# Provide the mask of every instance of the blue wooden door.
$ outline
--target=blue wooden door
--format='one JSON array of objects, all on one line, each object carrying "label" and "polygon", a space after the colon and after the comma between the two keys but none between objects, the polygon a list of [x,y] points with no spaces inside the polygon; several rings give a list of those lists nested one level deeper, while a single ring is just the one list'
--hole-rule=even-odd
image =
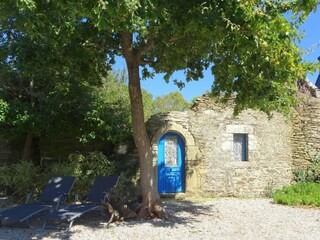
[{"label": "blue wooden door", "polygon": [[171,193],[184,192],[185,188],[185,148],[184,143],[182,139],[178,134],[170,133],[165,133],[161,138],[158,145],[158,189],[159,193]]}]

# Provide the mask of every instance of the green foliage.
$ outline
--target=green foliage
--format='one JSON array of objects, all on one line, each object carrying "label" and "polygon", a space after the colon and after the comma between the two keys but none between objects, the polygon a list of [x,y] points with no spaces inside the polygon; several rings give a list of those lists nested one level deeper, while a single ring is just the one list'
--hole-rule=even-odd
[{"label": "green foliage", "polygon": [[115,163],[107,158],[103,153],[99,152],[92,152],[84,155],[76,153],[69,155],[68,160],[58,163],[54,163],[48,167],[46,174],[46,179],[56,175],[67,175],[76,176],[77,180],[76,184],[74,188],[74,192],[87,193],[91,186],[96,176],[115,175],[116,173]]},{"label": "green foliage", "polygon": [[[114,62],[115,55],[124,55],[124,42],[129,40],[137,59],[137,66],[142,67],[142,77],[152,77],[154,73],[165,73],[164,80],[169,81],[175,71],[181,70],[185,71],[185,79],[173,79],[181,87],[187,82],[202,79],[204,70],[211,66],[215,79],[212,90],[214,94],[224,93],[225,98],[236,92],[236,113],[247,107],[262,110],[270,114],[274,110],[286,112],[295,104],[296,80],[305,77],[306,69],[311,69],[310,64],[303,65],[301,61],[301,53],[295,44],[301,39],[298,29],[310,12],[316,8],[318,1],[314,0],[300,1],[227,1],[219,0],[182,2],[178,1],[101,1],[97,2],[89,0],[80,3],[71,1],[62,2],[58,1],[18,1],[9,0],[1,4],[0,27],[9,37],[2,36],[1,59],[10,59],[2,62],[7,76],[25,83],[24,87],[33,78],[43,86],[40,81],[50,78],[52,84],[60,83],[66,91],[75,82],[99,82]],[[15,69],[10,64],[16,64]],[[19,68],[19,72],[12,71]]]},{"label": "green foliage", "polygon": [[[66,138],[85,143],[92,141],[100,143],[110,142],[114,143],[124,141],[131,137],[132,132],[131,128],[130,109],[130,105],[127,87],[121,78],[120,73],[116,73],[110,72],[101,85],[97,86],[91,86],[85,83],[77,82],[71,84],[67,81],[53,86],[50,79],[42,81],[48,81],[47,87],[37,89],[37,95],[34,104],[25,100],[26,95],[18,99],[10,93],[13,89],[7,88],[0,89],[0,94],[5,100],[0,100],[0,136],[4,137],[9,140],[22,142],[27,132],[32,132],[35,137],[44,138],[53,142]],[[15,85],[11,87],[19,90],[19,85]],[[64,128],[62,132],[56,130]]]},{"label": "green foliage", "polygon": [[62,162],[55,162],[45,167],[47,168],[46,173],[46,179],[48,180],[53,176],[60,176],[58,175],[65,176],[80,176],[81,172],[80,165],[81,165],[77,160],[79,159],[71,160],[69,159]]},{"label": "green foliage", "polygon": [[32,161],[21,161],[18,163],[10,165],[6,164],[0,167],[0,184],[5,192],[18,198],[22,198],[32,191],[37,195],[52,176],[76,176],[77,180],[73,191],[80,193],[87,193],[91,186],[96,176],[113,175],[117,174],[114,161],[113,162],[100,152],[91,152],[85,156],[81,154],[74,154],[70,155],[68,160],[63,162],[56,162],[42,168],[35,166]]},{"label": "green foliage", "polygon": [[3,164],[5,165],[0,166],[0,185],[2,186],[2,190],[0,191],[8,191],[12,186],[12,182],[11,169],[9,165],[7,164]]},{"label": "green foliage", "polygon": [[[0,86],[0,136],[8,140],[22,142],[28,132],[35,137],[55,140],[67,137],[81,140],[85,142],[94,139],[101,141],[111,140],[116,141],[127,137],[131,132],[128,108],[128,103],[122,109],[109,104],[109,98],[116,103],[122,91],[117,91],[114,95],[102,94],[109,82],[108,72],[113,61],[112,57],[106,59],[109,50],[95,47],[100,44],[105,45],[104,37],[99,34],[84,21],[73,19],[74,15],[66,17],[63,4],[51,2],[32,2],[32,6],[26,1],[17,2],[9,0],[5,3],[1,3],[0,12]],[[40,21],[46,16],[50,18],[47,23]],[[72,19],[73,24],[67,21]],[[57,129],[64,129],[58,132]]]},{"label": "green foliage", "polygon": [[13,165],[12,169],[14,174],[12,176],[12,182],[14,190],[14,194],[18,195],[20,196],[25,195],[26,192],[29,192],[33,190],[38,190],[39,185],[37,185],[38,181],[37,181],[39,170],[39,168],[34,165],[32,161],[21,161],[18,163]]},{"label": "green foliage", "polygon": [[154,107],[154,103],[153,99],[152,94],[147,91],[143,89],[142,90],[142,94],[144,110],[144,120],[147,121],[154,113],[155,115]]},{"label": "green foliage", "polygon": [[133,179],[129,179],[127,173],[122,172],[120,175],[119,183],[117,185],[116,190],[119,195],[122,199],[123,202],[129,202],[137,200],[139,196],[138,183],[139,182],[133,181],[131,180]]},{"label": "green foliage", "polygon": [[296,205],[303,205],[320,206],[320,185],[319,183],[307,182],[302,182],[298,183],[288,187],[284,187],[283,189],[279,190],[276,191],[273,196],[275,203],[282,204],[291,205],[289,206]]},{"label": "green foliage", "polygon": [[191,104],[186,100],[185,100],[180,92],[176,91],[177,92],[172,92],[163,96],[160,97],[160,96],[155,99],[153,104],[155,113],[165,112],[172,111],[184,111],[190,108],[191,106]]},{"label": "green foliage", "polygon": [[310,164],[304,169],[298,168],[294,170],[294,180],[299,183],[300,182],[315,182],[319,183],[320,181],[320,156],[319,154],[311,158],[310,159]]},{"label": "green foliage", "polygon": [[320,154],[310,158],[310,163],[305,169],[298,168],[294,170],[294,179],[296,184],[276,191],[273,195],[274,201],[277,203],[291,205],[305,205],[320,206]]},{"label": "green foliage", "polygon": [[21,161],[15,164],[9,165],[6,164],[0,167],[0,185],[3,186],[3,190],[10,193],[18,197],[24,197],[28,193],[32,191],[38,191],[41,185],[39,182],[39,167],[34,166],[33,161]]},{"label": "green foliage", "polygon": [[107,77],[104,81],[102,86],[98,88],[95,88],[91,95],[90,108],[88,108],[84,115],[84,120],[81,124],[81,134],[80,139],[83,143],[94,139],[102,141],[106,140],[113,143],[127,140],[131,135],[130,103],[129,100],[128,90],[123,79],[126,72],[109,72]]},{"label": "green foliage", "polygon": [[7,113],[8,109],[8,104],[4,101],[1,99],[0,100],[0,122],[4,122],[5,121],[5,117]]},{"label": "green foliage", "polygon": [[[76,96],[79,90],[73,85],[87,86],[100,83],[106,71],[110,69],[116,55],[121,55],[126,59],[131,89],[136,91],[132,99],[140,109],[130,109],[135,118],[143,122],[143,112],[141,108],[140,69],[143,77],[151,77],[155,73],[165,73],[164,80],[169,81],[174,72],[181,70],[185,71],[185,81],[173,79],[181,88],[186,82],[202,79],[204,70],[210,66],[215,79],[212,92],[217,95],[223,92],[225,99],[236,92],[235,114],[246,108],[258,109],[270,114],[274,111],[289,112],[295,104],[296,80],[305,77],[306,69],[301,60],[301,54],[296,44],[300,39],[298,28],[312,10],[316,9],[318,0],[280,1],[276,0],[246,1],[231,0],[187,1],[126,0],[94,1],[90,0],[78,1],[56,1],[8,0],[1,3],[0,14],[0,28],[3,33],[0,37],[0,64],[4,70],[0,76],[1,85],[9,85],[14,82],[23,87],[18,91],[14,91],[10,98],[19,101],[18,107],[12,108],[15,119],[6,118],[8,126],[0,129],[20,129],[10,124],[15,123],[28,132],[39,133],[39,129],[49,127],[58,109],[43,115],[39,114],[39,110],[44,106],[33,99],[39,96],[59,96],[48,102],[53,103],[73,89]],[[78,118],[72,118],[86,98],[78,102],[72,102],[72,96],[69,100],[71,108],[62,104],[71,118],[66,118],[60,114],[57,123],[61,129],[62,123],[73,125]],[[137,145],[149,148],[147,136],[143,133],[145,129],[144,125],[135,124],[134,134]],[[145,181],[154,181],[150,165],[146,164],[146,171],[141,172]],[[33,80],[36,86],[57,90],[56,92],[31,90],[30,84]],[[95,112],[90,112],[89,119],[96,123],[100,123],[102,118],[97,117]],[[140,154],[142,162],[149,162],[144,154]],[[140,147],[139,154],[151,150]],[[58,128],[51,128],[49,132],[54,133]],[[96,132],[87,131],[93,138]],[[143,182],[143,186],[148,187],[147,182]],[[287,20],[293,15],[293,20]]]},{"label": "green foliage", "polygon": [[88,176],[88,177],[92,176],[103,175],[111,175],[115,173],[115,168],[114,163],[110,161],[107,157],[100,152],[92,152],[87,155],[86,158],[81,161],[82,163],[82,175]]},{"label": "green foliage", "polygon": [[270,181],[269,181],[265,189],[265,193],[266,197],[270,198],[273,197],[274,192],[275,194],[275,189],[276,183],[272,180]]}]

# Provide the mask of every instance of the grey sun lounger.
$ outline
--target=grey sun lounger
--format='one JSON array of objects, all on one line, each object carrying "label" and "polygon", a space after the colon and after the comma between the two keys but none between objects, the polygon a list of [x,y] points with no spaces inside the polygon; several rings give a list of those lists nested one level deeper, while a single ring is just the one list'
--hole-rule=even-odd
[{"label": "grey sun lounger", "polygon": [[89,192],[87,197],[87,201],[85,203],[77,204],[72,204],[64,208],[61,208],[56,211],[52,212],[45,217],[45,222],[43,228],[46,228],[47,222],[52,222],[59,223],[62,221],[67,221],[69,224],[69,230],[70,230],[75,219],[81,216],[86,213],[94,211],[99,209],[102,201],[106,201],[107,197],[107,193],[116,186],[119,180],[119,176],[98,176],[95,180],[92,187]]},{"label": "grey sun lounger", "polygon": [[0,225],[11,225],[24,226],[28,227],[27,220],[37,214],[54,209],[58,209],[61,204],[65,203],[67,197],[70,193],[76,179],[75,177],[71,176],[56,176],[51,178],[40,196],[39,200],[31,203],[26,202],[25,204],[18,205],[14,207],[6,209],[0,212]]}]

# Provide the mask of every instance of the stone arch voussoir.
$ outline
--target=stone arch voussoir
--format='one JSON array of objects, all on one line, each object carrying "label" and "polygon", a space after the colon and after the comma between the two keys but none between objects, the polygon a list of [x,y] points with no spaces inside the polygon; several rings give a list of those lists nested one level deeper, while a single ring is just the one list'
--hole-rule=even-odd
[{"label": "stone arch voussoir", "polygon": [[[186,160],[189,161],[196,160],[199,150],[197,146],[195,145],[195,141],[193,137],[190,132],[181,125],[176,123],[166,123],[157,130],[157,131],[154,135],[151,142],[153,152],[155,156],[157,156],[158,144],[158,143],[160,139],[165,133],[172,132],[180,135],[184,141],[185,142],[186,150]],[[156,162],[156,157],[155,160]]]},{"label": "stone arch voussoir", "polygon": [[161,137],[165,134],[169,132],[175,133],[181,136],[184,141],[185,145],[185,153],[186,175],[186,193],[190,193],[199,191],[199,178],[198,174],[199,170],[196,166],[199,162],[199,149],[196,145],[193,137],[189,131],[181,125],[176,123],[168,122],[170,123],[166,123],[159,128],[154,135],[151,141],[153,154],[154,158],[153,159],[153,163],[155,171],[157,177],[157,161],[158,143]]}]

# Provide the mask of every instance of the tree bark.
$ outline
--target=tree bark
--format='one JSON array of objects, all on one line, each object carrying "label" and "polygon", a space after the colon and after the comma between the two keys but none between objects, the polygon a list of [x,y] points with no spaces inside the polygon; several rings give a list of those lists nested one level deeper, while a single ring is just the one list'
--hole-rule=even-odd
[{"label": "tree bark", "polygon": [[[26,138],[23,151],[21,160],[23,161],[32,159],[31,158],[31,153],[33,138],[33,134],[32,132],[28,132],[26,136]],[[29,87],[30,100],[30,104],[33,105],[34,101],[33,91],[34,89],[34,80],[30,80]]]},{"label": "tree bark", "polygon": [[131,112],[133,133],[134,141],[138,151],[140,171],[140,182],[142,194],[143,206],[144,206],[137,216],[141,217],[152,216],[158,216],[162,214],[156,213],[159,209],[157,209],[160,203],[160,197],[157,188],[157,182],[154,175],[152,159],[153,160],[151,145],[146,129],[144,118],[143,104],[139,70],[139,53],[134,50],[132,42],[132,33],[121,33],[121,44],[124,57],[125,58],[128,72],[129,84],[129,91],[131,107]]},{"label": "tree bark", "polygon": [[31,151],[33,139],[33,134],[29,132],[30,133],[27,133],[25,142],[23,151],[21,160],[23,161],[30,160],[31,158]]}]

